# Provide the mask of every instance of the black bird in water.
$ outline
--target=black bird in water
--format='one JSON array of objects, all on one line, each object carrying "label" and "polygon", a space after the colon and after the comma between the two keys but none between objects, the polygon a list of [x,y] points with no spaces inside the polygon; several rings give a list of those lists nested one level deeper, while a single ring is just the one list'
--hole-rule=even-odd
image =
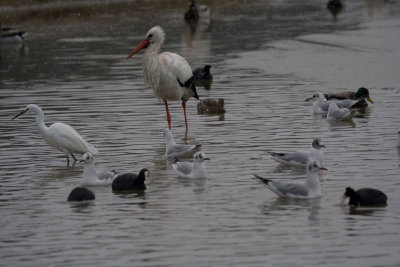
[{"label": "black bird in water", "polygon": [[88,189],[84,187],[75,187],[70,193],[67,199],[67,201],[83,201],[94,200],[95,198],[95,196],[93,192]]},{"label": "black bird in water", "polygon": [[344,3],[343,5],[342,0],[329,0],[327,4],[327,9],[329,10],[333,17],[336,17],[342,10],[344,6]]},{"label": "black bird in water", "polygon": [[202,86],[207,90],[211,88],[211,84],[213,79],[213,75],[210,72],[211,65],[206,65],[202,68],[198,68],[193,71],[193,76],[195,83],[196,86]]},{"label": "black bird in water", "polygon": [[343,196],[342,197],[342,201],[343,203],[348,196],[349,200],[349,205],[352,206],[358,207],[359,206],[383,206],[387,205],[387,196],[381,191],[376,189],[370,188],[362,188],[356,191],[352,188],[351,187],[347,187]]},{"label": "black bird in water", "polygon": [[146,188],[145,181],[148,176],[149,176],[149,172],[147,169],[143,169],[139,172],[138,176],[137,174],[129,173],[119,175],[113,180],[112,185],[112,191],[115,192],[128,191],[145,190]]}]

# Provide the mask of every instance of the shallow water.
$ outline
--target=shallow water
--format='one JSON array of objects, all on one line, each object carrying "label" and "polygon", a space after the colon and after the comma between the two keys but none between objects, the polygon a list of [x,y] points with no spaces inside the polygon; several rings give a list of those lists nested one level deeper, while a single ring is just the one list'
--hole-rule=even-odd
[{"label": "shallow water", "polygon": [[[0,144],[1,179],[0,186],[0,266],[64,266],[79,265],[94,266],[222,266],[227,265],[270,266],[393,266],[399,264],[399,200],[400,152],[395,146],[400,110],[399,99],[400,79],[387,80],[377,77],[372,88],[366,84],[354,85],[349,77],[348,87],[342,79],[339,85],[322,75],[310,76],[295,68],[264,68],[260,62],[268,53],[280,67],[285,61],[279,61],[288,41],[315,34],[340,38],[348,30],[368,34],[368,25],[395,18],[400,12],[400,4],[386,1],[347,1],[346,9],[334,21],[320,0],[294,7],[292,1],[263,2],[256,1],[235,6],[213,8],[212,24],[209,30],[192,40],[181,18],[185,8],[178,8],[143,23],[137,18],[105,16],[99,19],[41,24],[23,24],[31,34],[23,46],[1,47]],[[209,178],[190,181],[178,178],[164,157],[165,146],[162,130],[167,127],[163,105],[154,98],[152,90],[143,84],[140,55],[126,61],[125,57],[153,24],[162,24],[168,37],[163,51],[178,52],[186,57],[194,69],[209,62],[214,79],[211,90],[197,89],[201,98],[225,98],[227,113],[221,116],[197,115],[195,99],[188,100],[189,142],[203,144],[203,150],[212,159],[206,163]],[[101,151],[95,163],[99,169],[114,169],[120,172],[136,172],[147,167],[151,172],[145,193],[120,195],[111,193],[111,186],[91,187],[97,197],[93,203],[79,205],[66,202],[70,190],[79,185],[83,166],[79,164],[68,167],[62,153],[50,149],[40,136],[31,113],[14,120],[9,120],[29,103],[36,103],[44,109],[46,123],[61,121],[71,125]],[[254,173],[284,181],[302,181],[305,171],[279,165],[268,157],[266,151],[289,151],[308,148],[315,137],[320,137],[325,145],[324,166],[329,170],[322,174],[324,198],[304,201],[280,199],[252,177]],[[370,89],[374,103],[363,113],[357,113],[352,123],[329,123],[323,118],[311,115],[311,105],[303,100],[323,88],[343,90],[362,85]],[[346,186],[379,188],[389,196],[389,204],[386,208],[352,210],[338,203]],[[172,128],[176,140],[183,143],[184,133],[183,113],[180,104],[171,102]],[[306,61],[315,54],[335,53],[324,47],[301,46],[301,57]],[[328,62],[321,62],[321,66],[304,65],[308,73],[318,73]],[[384,47],[367,50],[366,54],[392,53]],[[253,66],[245,60],[248,52],[259,55]],[[349,76],[360,77],[358,68],[349,63]],[[296,56],[295,47],[289,45],[291,55]],[[396,22],[392,28],[396,35],[399,31]]]}]

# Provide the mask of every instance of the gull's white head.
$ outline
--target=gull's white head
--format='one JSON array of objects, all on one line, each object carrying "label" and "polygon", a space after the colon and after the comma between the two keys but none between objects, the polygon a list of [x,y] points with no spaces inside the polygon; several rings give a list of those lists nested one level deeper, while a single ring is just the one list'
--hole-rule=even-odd
[{"label": "gull's white head", "polygon": [[323,145],[321,139],[317,138],[313,140],[312,145],[313,148],[318,149],[325,148],[325,145]]},{"label": "gull's white head", "polygon": [[311,101],[316,102],[320,101],[327,102],[327,101],[323,93],[319,92],[315,93],[312,97],[306,99],[305,101],[308,101],[306,102]]},{"label": "gull's white head", "polygon": [[207,158],[204,152],[198,152],[194,154],[194,162],[204,162],[204,160],[209,160],[208,156]]},{"label": "gull's white head", "polygon": [[94,158],[92,154],[90,152],[86,152],[82,157],[81,163],[82,162],[89,163],[93,162]]},{"label": "gull's white head", "polygon": [[307,172],[315,173],[321,170],[327,170],[326,168],[322,167],[321,167],[320,163],[316,160],[312,158],[309,158],[307,165]]}]

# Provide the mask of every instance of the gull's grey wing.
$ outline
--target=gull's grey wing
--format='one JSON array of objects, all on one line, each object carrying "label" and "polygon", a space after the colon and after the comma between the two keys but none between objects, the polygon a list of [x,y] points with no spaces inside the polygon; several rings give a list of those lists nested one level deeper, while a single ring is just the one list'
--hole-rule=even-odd
[{"label": "gull's grey wing", "polygon": [[106,180],[111,179],[116,175],[112,172],[108,171],[97,171],[96,173],[99,180]]},{"label": "gull's grey wing", "polygon": [[307,197],[309,189],[305,185],[301,184],[293,183],[284,183],[276,181],[270,181],[268,184],[273,191],[282,196],[291,197],[289,196],[294,196]]},{"label": "gull's grey wing", "polygon": [[349,110],[339,109],[337,110],[336,110],[330,113],[330,117],[332,117],[336,119],[339,119],[344,118],[350,115],[350,111]]},{"label": "gull's grey wing", "polygon": [[167,149],[166,154],[169,157],[174,157],[181,156],[187,153],[193,154],[194,153],[202,146],[200,145],[179,145],[177,144],[172,146]]},{"label": "gull's grey wing", "polygon": [[298,152],[288,153],[278,153],[270,152],[269,154],[276,160],[283,163],[293,163],[307,164],[308,159],[310,156],[310,152],[308,151],[296,151]]},{"label": "gull's grey wing", "polygon": [[178,162],[174,164],[176,165],[176,171],[178,171],[182,173],[187,175],[190,174],[193,168],[193,164],[189,162]]}]

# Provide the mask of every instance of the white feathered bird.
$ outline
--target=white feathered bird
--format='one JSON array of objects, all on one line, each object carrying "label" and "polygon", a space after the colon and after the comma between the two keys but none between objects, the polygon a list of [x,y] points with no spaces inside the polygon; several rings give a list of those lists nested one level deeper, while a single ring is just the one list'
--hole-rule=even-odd
[{"label": "white feathered bird", "polygon": [[94,164],[94,159],[93,155],[89,152],[88,152],[83,155],[81,162],[84,162],[84,167],[82,180],[82,184],[85,185],[107,185],[111,184],[113,180],[116,175],[116,173],[114,170],[110,171],[106,171],[102,170],[97,171]]},{"label": "white feathered bird", "polygon": [[206,178],[207,176],[206,169],[205,171],[204,161],[210,159],[202,152],[197,152],[194,156],[193,158],[193,162],[177,162],[171,165],[180,178]]},{"label": "white feathered bird", "polygon": [[199,99],[195,85],[192,70],[189,64],[184,58],[177,54],[168,52],[159,53],[159,51],[164,42],[165,34],[162,28],[157,25],[149,30],[146,36],[128,56],[127,59],[131,58],[131,57],[142,49],[146,49],[143,56],[143,76],[146,84],[148,84],[153,90],[155,95],[159,100],[164,101],[169,129],[171,129],[171,118],[168,107],[167,101],[182,101],[182,105],[184,112],[186,132],[186,140],[187,138],[188,126],[186,114],[186,101],[192,97]]},{"label": "white feathered bird", "polygon": [[79,154],[83,154],[89,152],[93,155],[97,155],[98,151],[95,147],[84,140],[72,127],[67,124],[62,123],[58,122],[51,125],[47,127],[44,121],[44,114],[41,108],[34,104],[29,104],[25,109],[14,117],[11,119],[13,120],[16,118],[29,111],[35,113],[36,117],[36,124],[38,127],[40,133],[46,142],[52,147],[57,149],[64,153],[67,159],[67,165],[69,165],[69,159],[68,155],[72,156],[75,162],[77,161],[76,156],[75,158],[74,153]]}]

